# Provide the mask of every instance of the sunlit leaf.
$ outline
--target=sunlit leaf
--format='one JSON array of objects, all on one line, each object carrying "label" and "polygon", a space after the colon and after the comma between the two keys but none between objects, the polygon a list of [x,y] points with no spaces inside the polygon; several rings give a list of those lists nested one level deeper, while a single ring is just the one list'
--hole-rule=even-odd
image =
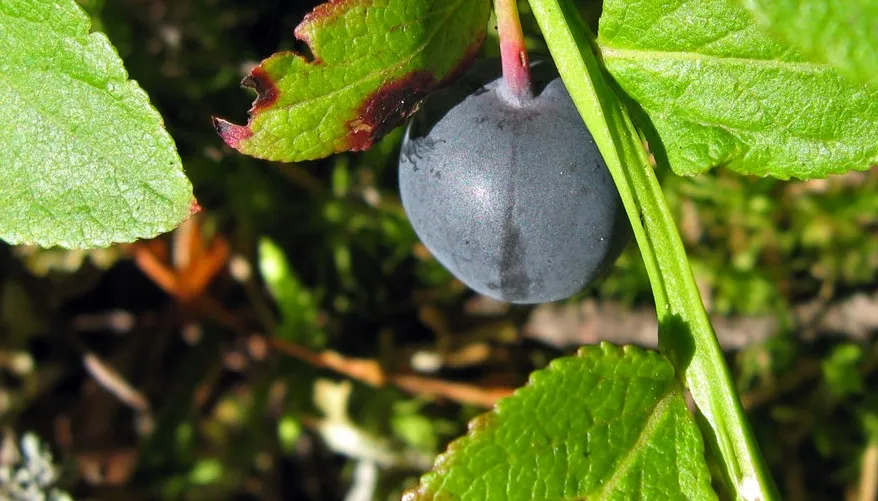
[{"label": "sunlit leaf", "polygon": [[3,0],[0,4],[0,120],[3,124],[0,140],[0,237],[10,242],[69,247],[96,247],[153,236],[173,229],[196,208],[190,183],[184,174],[173,140],[164,129],[162,119],[136,82],[130,81],[119,57],[105,35],[89,32],[89,19],[73,0]]},{"label": "sunlit leaf", "polygon": [[539,500],[674,499],[715,499],[703,454],[702,438],[687,407],[671,364],[659,354],[631,347],[620,348],[606,344],[583,348],[577,356],[558,359],[547,369],[534,373],[528,385],[509,398],[500,402],[495,410],[472,421],[468,435],[449,445],[449,450],[437,460],[432,472],[424,476],[419,487],[407,493],[405,500]]},{"label": "sunlit leaf", "polygon": [[739,172],[780,177],[814,178],[855,169],[864,170],[878,161],[878,89],[852,82],[830,65],[812,62],[763,31],[743,8],[729,0],[607,0],[604,4],[598,43],[606,66],[622,88],[643,107],[661,139],[672,169],[679,174],[697,174],[722,164]]},{"label": "sunlit leaf", "polygon": [[216,128],[225,142],[242,153],[269,160],[296,161],[321,158],[344,151],[366,149],[415,111],[421,98],[466,68],[480,47],[484,37],[491,5],[488,0],[453,0],[446,2],[427,0],[374,0],[347,2],[334,0],[316,7],[295,30],[296,37],[308,44],[313,57],[293,52],[280,52],[263,61],[242,83],[258,92],[247,126],[235,125],[221,119],[215,119]]},{"label": "sunlit leaf", "polygon": [[762,26],[797,48],[811,59],[830,64],[855,81],[878,86],[878,3],[873,0],[739,0]]}]

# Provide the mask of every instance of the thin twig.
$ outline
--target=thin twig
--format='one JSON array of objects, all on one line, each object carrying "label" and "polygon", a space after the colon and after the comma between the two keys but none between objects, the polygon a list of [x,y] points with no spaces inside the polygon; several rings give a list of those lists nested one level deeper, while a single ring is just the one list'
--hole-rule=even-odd
[{"label": "thin twig", "polygon": [[501,399],[512,395],[514,389],[506,387],[492,387],[486,388],[460,383],[452,382],[410,374],[390,376],[390,382],[401,389],[416,395],[431,395],[440,396],[461,403],[476,405],[483,407],[492,407]]},{"label": "thin twig", "polygon": [[132,408],[141,412],[147,412],[150,408],[150,404],[146,397],[132,386],[123,376],[93,353],[88,352],[83,355],[83,363],[86,369],[96,382],[103,388],[115,396],[122,402]]},{"label": "thin twig", "polygon": [[373,386],[380,386],[391,384],[411,394],[423,396],[437,396],[457,402],[485,407],[491,407],[500,399],[511,395],[515,389],[506,387],[493,387],[485,388],[412,374],[386,374],[376,360],[349,358],[332,351],[315,352],[302,346],[284,340],[272,339],[267,342],[280,351],[318,367],[326,368]]},{"label": "thin twig", "polygon": [[871,443],[866,449],[863,455],[860,476],[858,501],[874,501],[878,500],[878,443]]},{"label": "thin twig", "polygon": [[387,381],[386,375],[376,360],[349,358],[329,350],[320,352],[316,352],[295,343],[279,339],[267,339],[268,343],[283,352],[316,367],[326,368],[373,386],[383,386]]}]

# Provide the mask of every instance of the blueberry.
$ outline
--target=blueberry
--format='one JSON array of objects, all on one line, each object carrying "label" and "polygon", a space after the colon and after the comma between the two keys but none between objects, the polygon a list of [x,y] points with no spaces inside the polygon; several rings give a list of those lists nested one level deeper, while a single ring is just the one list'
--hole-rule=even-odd
[{"label": "blueberry", "polygon": [[475,67],[457,84],[428,98],[408,127],[400,155],[399,176],[402,203],[419,238],[440,262],[470,288],[496,299],[517,303],[539,303],[563,299],[573,295],[607,270],[630,239],[630,229],[615,185],[598,150],[558,75],[548,62],[533,64],[533,97],[520,102],[505,95],[498,61],[487,61]]}]

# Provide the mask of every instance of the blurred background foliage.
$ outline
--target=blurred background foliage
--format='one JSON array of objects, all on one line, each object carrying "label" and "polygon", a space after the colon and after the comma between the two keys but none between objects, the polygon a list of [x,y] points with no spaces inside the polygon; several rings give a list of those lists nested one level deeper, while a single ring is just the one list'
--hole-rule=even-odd
[{"label": "blurred background foliage", "polygon": [[[244,122],[251,97],[238,84],[252,65],[278,49],[305,49],[292,35],[293,28],[317,2],[205,0],[79,0],[120,51],[131,76],[147,90],[175,140],[204,211],[173,233],[148,242],[88,252],[0,246],[0,418],[7,450],[30,431],[52,446],[59,485],[79,500],[333,500],[398,499],[450,440],[464,432],[468,421],[553,358],[600,339],[654,346],[655,326],[648,281],[635,245],[631,245],[606,279],[563,304],[513,308],[472,294],[431,258],[408,225],[396,191],[396,164],[401,131],[394,131],[371,151],[292,165],[253,160],[226,149],[213,131],[211,115]],[[762,447],[785,499],[875,499],[878,488],[878,350],[874,335],[878,327],[878,169],[806,182],[743,177],[720,169],[692,179],[661,173],[663,185]],[[523,21],[535,54],[544,48],[524,2]],[[0,475],[28,457],[0,451]],[[583,14],[596,21],[600,4],[583,3]],[[496,34],[491,32],[483,53],[496,55]]]}]

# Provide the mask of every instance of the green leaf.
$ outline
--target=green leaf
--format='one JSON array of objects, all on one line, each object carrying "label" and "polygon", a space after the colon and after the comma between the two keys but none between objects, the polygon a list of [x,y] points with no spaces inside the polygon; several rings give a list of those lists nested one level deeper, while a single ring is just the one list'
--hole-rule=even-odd
[{"label": "green leaf", "polygon": [[606,67],[624,90],[646,111],[662,142],[673,171],[690,176],[724,164],[739,172],[780,177],[814,178],[855,169],[863,170],[878,161],[878,89],[853,83],[830,66],[805,60],[799,53],[763,32],[744,8],[727,0],[607,0],[604,5],[598,42]]},{"label": "green leaf", "polygon": [[405,495],[404,500],[495,500],[716,499],[703,455],[704,449],[700,434],[688,410],[671,364],[659,354],[632,347],[619,348],[606,343],[581,349],[577,356],[557,359],[546,369],[533,373],[529,384],[498,404],[497,409],[472,421],[468,435],[452,443],[448,451],[437,460],[433,471],[422,478],[419,487]]},{"label": "green leaf", "polygon": [[489,0],[375,0],[343,1],[334,0],[316,7],[295,30],[296,37],[308,44],[314,60],[294,52],[280,52],[263,61],[242,83],[259,94],[250,111],[250,119],[246,128],[215,118],[217,131],[228,145],[247,155],[278,161],[297,161],[321,158],[340,152],[367,149],[416,110],[418,102],[430,92],[465,69],[481,47],[490,13]]},{"label": "green leaf", "polygon": [[277,303],[281,316],[281,322],[277,329],[277,335],[285,339],[317,348],[326,344],[325,334],[318,327],[318,311],[316,302],[311,292],[300,280],[290,265],[282,249],[268,238],[262,238],[259,243],[259,266],[261,274],[271,294]]},{"label": "green leaf", "polygon": [[861,372],[860,366],[864,357],[862,348],[855,344],[843,344],[833,348],[829,357],[822,361],[821,366],[823,376],[831,392],[840,399],[852,394],[861,394],[865,386]]},{"label": "green leaf", "polygon": [[853,80],[878,87],[878,2],[869,0],[739,0],[762,26],[799,50],[813,60],[832,65]]},{"label": "green leaf", "polygon": [[3,125],[0,144],[0,237],[10,242],[69,247],[93,247],[151,237],[174,228],[197,207],[172,139],[164,129],[161,118],[138,85],[129,79],[117,53],[103,34],[89,34],[89,19],[73,0],[3,0],[0,5],[0,121]]}]

